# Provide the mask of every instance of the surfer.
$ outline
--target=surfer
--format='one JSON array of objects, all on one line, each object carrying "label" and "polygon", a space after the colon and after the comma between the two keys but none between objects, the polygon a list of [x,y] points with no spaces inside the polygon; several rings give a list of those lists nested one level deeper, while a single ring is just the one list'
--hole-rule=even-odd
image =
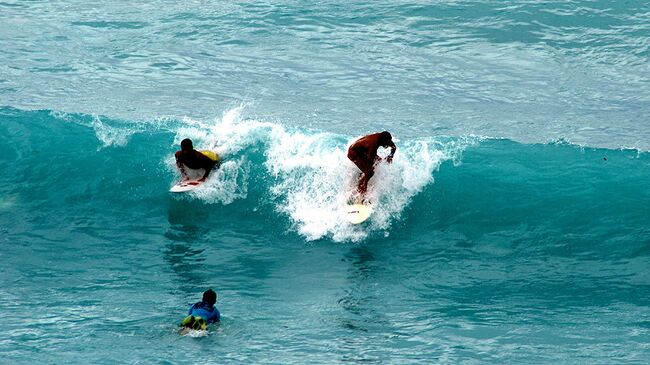
[{"label": "surfer", "polygon": [[355,141],[348,149],[348,158],[361,170],[362,174],[358,186],[358,191],[362,196],[366,193],[369,180],[374,174],[374,168],[376,163],[382,159],[376,154],[379,147],[391,148],[390,155],[386,157],[387,163],[391,163],[397,146],[393,143],[391,134],[386,131],[382,131],[384,132],[367,135]]},{"label": "surfer", "polygon": [[189,178],[185,168],[194,169],[204,169],[205,171],[204,176],[197,181],[205,181],[208,176],[219,160],[214,160],[199,151],[194,150],[192,141],[189,139],[184,139],[181,143],[181,150],[176,152],[175,156],[176,160],[176,164],[182,175],[184,180],[188,180]]},{"label": "surfer", "polygon": [[207,330],[207,324],[218,322],[220,321],[220,313],[216,307],[214,306],[217,300],[217,294],[211,289],[209,289],[203,293],[202,301],[198,302],[191,306],[188,312],[188,316],[181,322],[180,327],[189,328],[197,330]]}]

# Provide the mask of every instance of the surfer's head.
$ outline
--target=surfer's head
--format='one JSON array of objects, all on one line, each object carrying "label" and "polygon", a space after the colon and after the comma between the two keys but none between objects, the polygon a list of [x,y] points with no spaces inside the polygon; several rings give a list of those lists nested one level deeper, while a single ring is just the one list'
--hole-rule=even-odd
[{"label": "surfer's head", "polygon": [[184,151],[192,151],[193,149],[193,144],[191,140],[186,138],[187,139],[182,140],[181,143],[181,150]]},{"label": "surfer's head", "polygon": [[379,134],[379,142],[382,144],[386,144],[392,142],[392,138],[391,134],[387,131],[384,131]]},{"label": "surfer's head", "polygon": [[213,305],[216,303],[217,299],[217,294],[211,289],[209,289],[203,293],[203,296],[202,301],[211,304],[209,305]]}]

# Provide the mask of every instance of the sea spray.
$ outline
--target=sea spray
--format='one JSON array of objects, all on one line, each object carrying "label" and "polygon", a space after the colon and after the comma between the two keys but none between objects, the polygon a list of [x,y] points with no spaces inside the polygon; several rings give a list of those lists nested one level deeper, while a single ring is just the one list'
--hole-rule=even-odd
[{"label": "sea spray", "polygon": [[[375,212],[367,224],[356,226],[350,225],[345,219],[343,208],[355,192],[360,173],[358,169],[347,157],[347,148],[357,137],[352,137],[301,129],[291,129],[280,124],[241,118],[243,105],[226,111],[221,118],[208,122],[186,119],[184,125],[178,129],[174,142],[178,143],[184,138],[192,138],[197,149],[208,147],[219,152],[224,160],[222,167],[205,187],[198,189],[189,195],[210,203],[229,203],[246,197],[250,169],[262,170],[270,198],[274,201],[276,211],[289,218],[296,231],[308,240],[315,240],[330,236],[334,241],[360,241],[373,232],[387,230],[393,220],[397,219],[410,200],[426,186],[434,181],[434,173],[445,160],[457,160],[464,149],[477,142],[478,138],[457,139],[429,137],[414,141],[398,142],[398,150],[391,165],[383,161],[377,164],[375,177],[371,179],[367,199],[375,205]],[[263,163],[257,166],[252,163],[256,154],[263,155]]]}]

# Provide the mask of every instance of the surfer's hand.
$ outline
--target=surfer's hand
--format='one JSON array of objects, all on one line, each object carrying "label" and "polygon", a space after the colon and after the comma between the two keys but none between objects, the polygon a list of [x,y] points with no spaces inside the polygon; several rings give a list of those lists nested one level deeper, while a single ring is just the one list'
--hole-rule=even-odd
[{"label": "surfer's hand", "polygon": [[393,156],[387,156],[386,159],[387,163],[390,163],[388,164],[392,163],[393,159]]}]

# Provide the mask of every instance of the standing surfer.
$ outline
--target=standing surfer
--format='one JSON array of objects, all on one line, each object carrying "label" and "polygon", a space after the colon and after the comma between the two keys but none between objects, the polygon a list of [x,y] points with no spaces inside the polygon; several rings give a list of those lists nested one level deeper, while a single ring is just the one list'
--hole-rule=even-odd
[{"label": "standing surfer", "polygon": [[386,157],[387,163],[391,163],[397,146],[393,143],[391,134],[386,131],[382,131],[384,132],[367,135],[355,141],[348,149],[348,158],[361,170],[362,174],[358,184],[358,191],[362,196],[366,193],[369,180],[374,174],[374,168],[376,163],[382,159],[376,154],[379,147],[391,148],[390,155]]}]

